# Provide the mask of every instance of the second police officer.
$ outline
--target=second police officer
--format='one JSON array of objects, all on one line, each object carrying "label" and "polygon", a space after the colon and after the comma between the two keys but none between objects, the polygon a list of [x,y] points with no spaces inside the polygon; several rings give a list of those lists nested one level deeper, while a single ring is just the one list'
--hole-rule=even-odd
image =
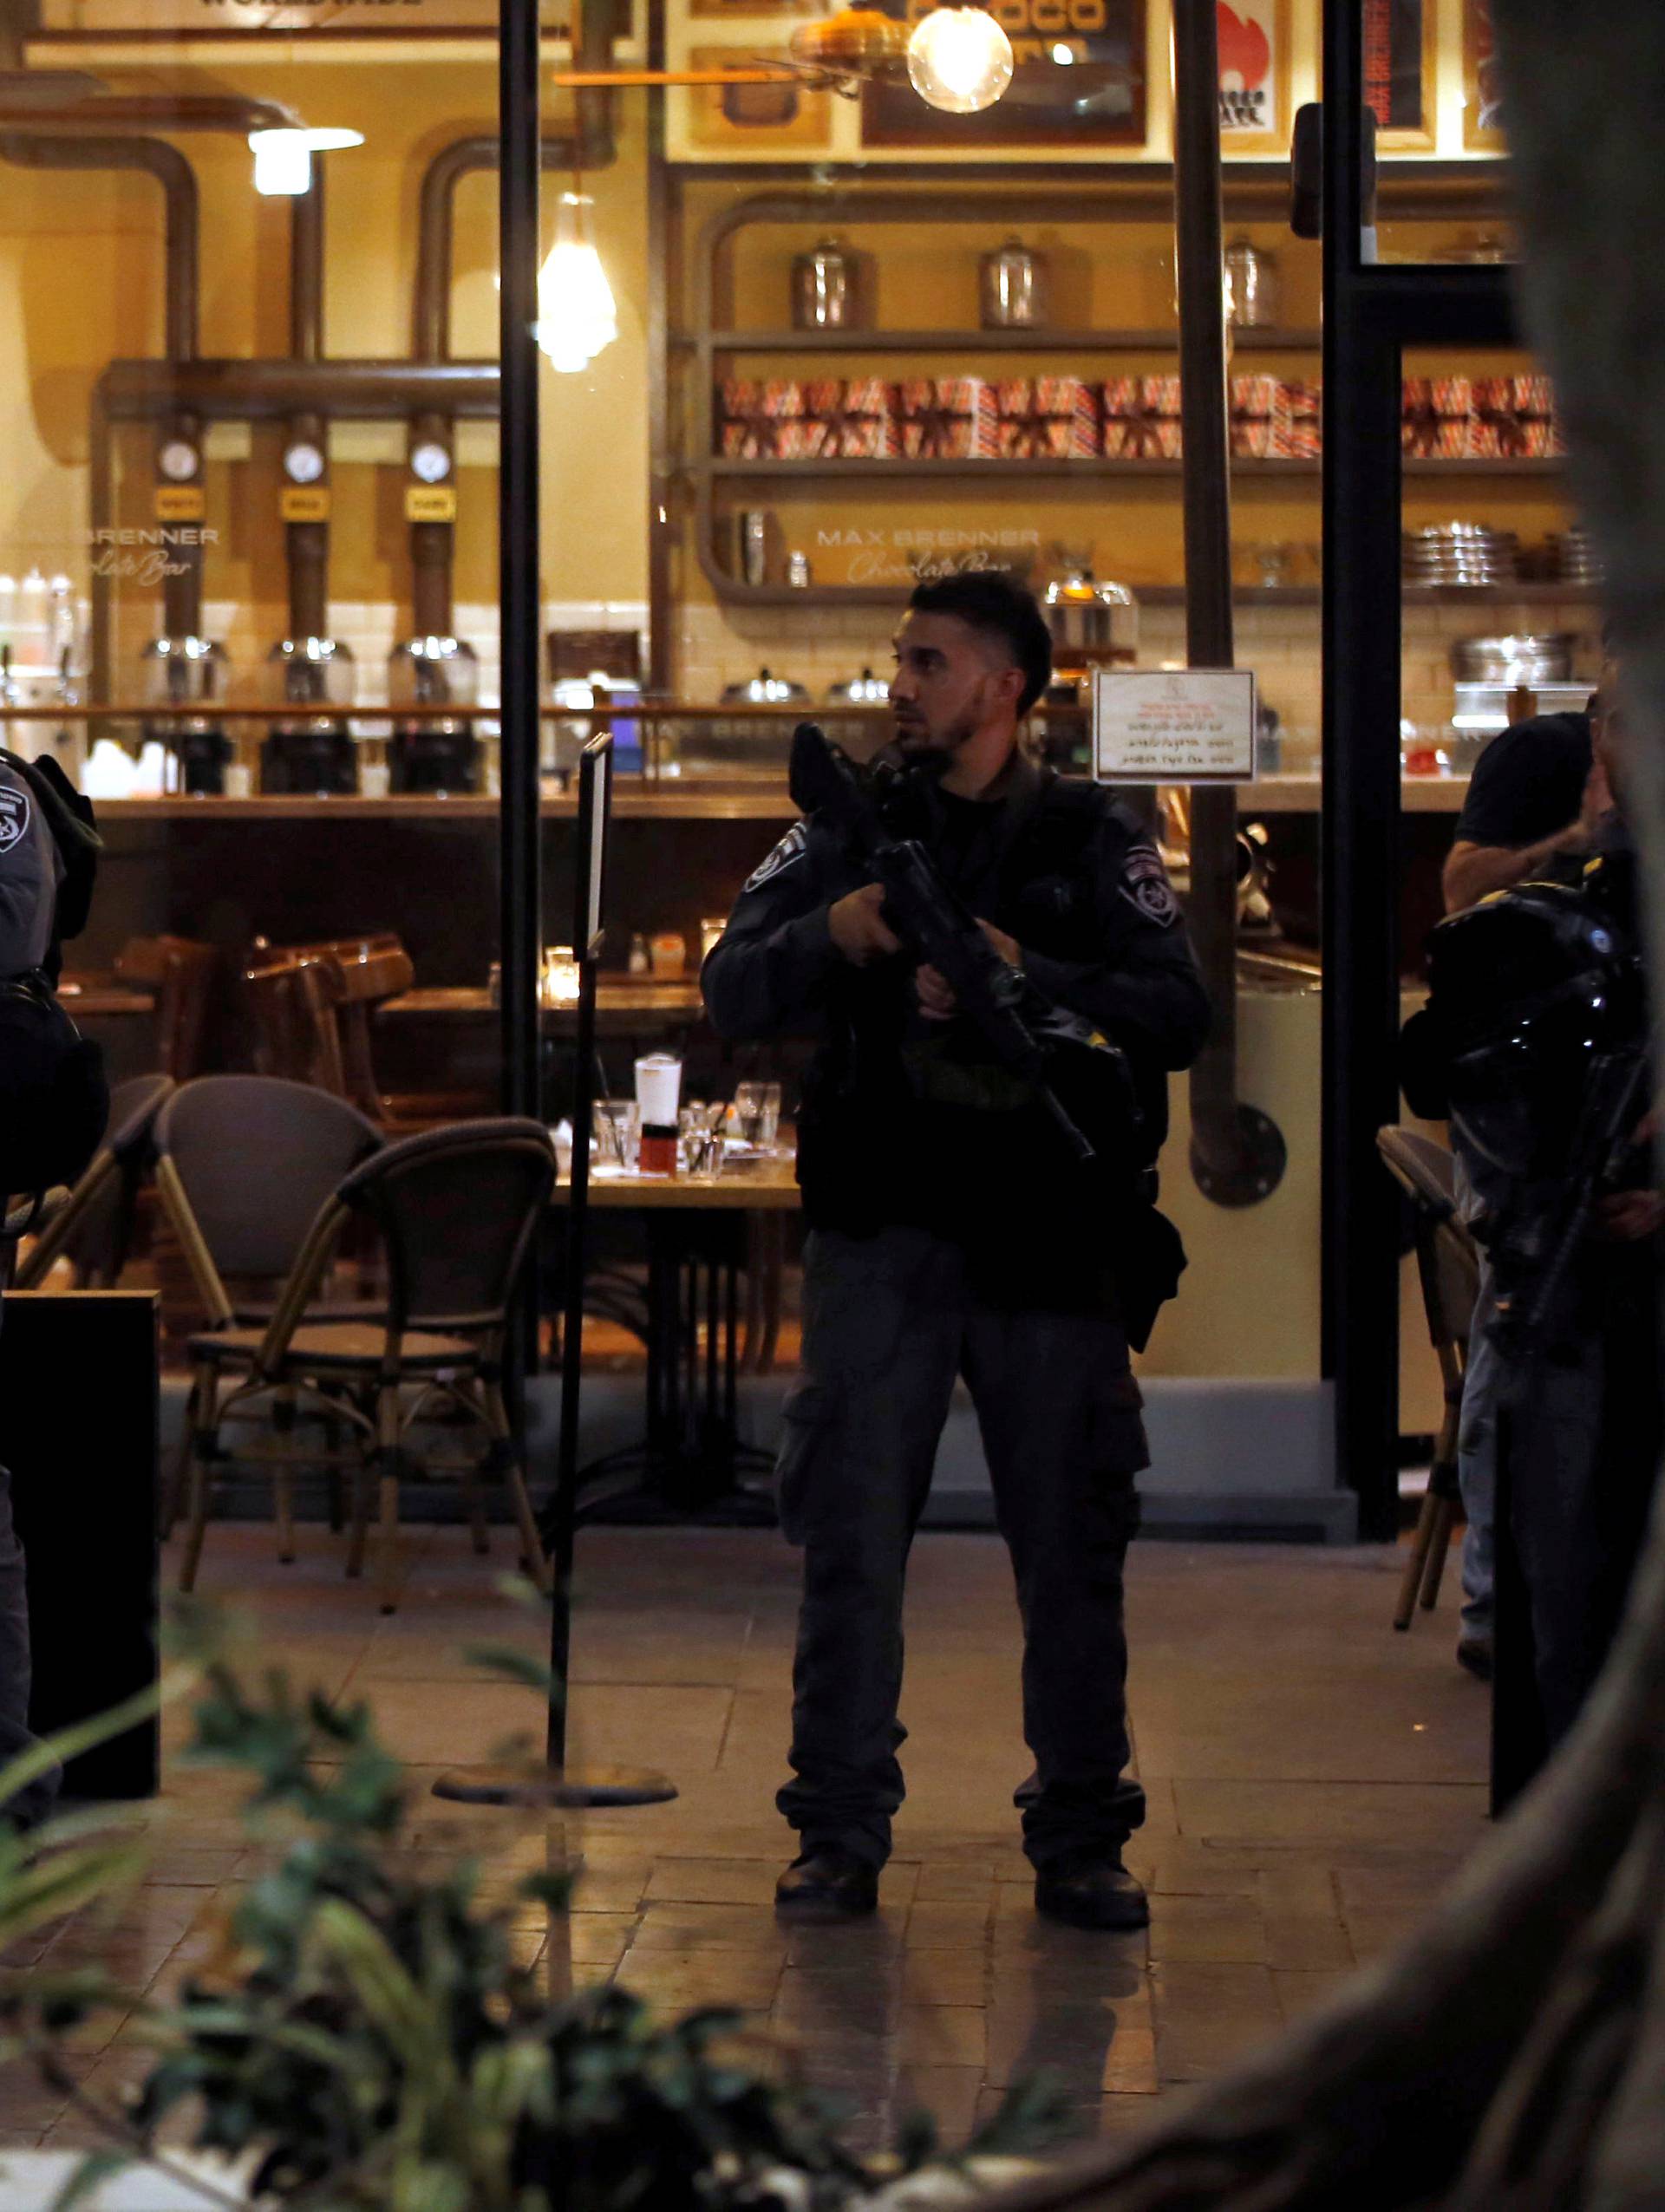
[{"label": "second police officer", "polygon": [[1032,594],[1001,574],[963,574],[916,588],[896,638],[893,756],[917,771],[917,834],[1001,957],[1022,972],[1031,1007],[1068,1008],[1124,1050],[1145,1109],[1146,1156],[1080,1165],[1032,1093],[1013,1095],[940,973],[905,955],[857,857],[817,813],[793,826],[748,882],[702,976],[713,1025],[730,1041],[809,1032],[819,1041],[800,1119],[799,1173],[806,1221],[802,1374],[787,1403],[779,1475],[782,1528],[805,1554],[788,1782],[776,1800],[801,1847],[776,1888],[782,1909],[870,1912],[904,1788],[898,1762],[904,1576],[957,1376],[972,1394],[1022,1616],[1023,1724],[1035,1771],[1016,1792],[1041,1912],[1089,1928],[1142,1926],[1146,1900],[1120,1856],[1145,1808],[1127,1765],[1123,1569],[1147,1452],[1130,1355],[1184,1263],[1139,1172],[1160,1137],[1167,1071],[1185,1067],[1205,1041],[1208,1004],[1161,858],[1141,827],[1097,785],[1061,779],[1025,755],[1019,728],[1051,677],[1050,635]]}]

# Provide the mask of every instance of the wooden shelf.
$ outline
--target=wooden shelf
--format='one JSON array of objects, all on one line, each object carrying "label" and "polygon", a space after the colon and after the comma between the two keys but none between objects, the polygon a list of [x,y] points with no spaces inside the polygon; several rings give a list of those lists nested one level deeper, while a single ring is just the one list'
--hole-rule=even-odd
[{"label": "wooden shelf", "polygon": [[[1108,479],[1179,478],[1184,465],[1179,459],[1075,459],[955,460],[898,458],[865,460],[741,460],[715,456],[693,465],[695,471],[717,478],[846,481],[933,479],[946,482],[993,482],[1015,480],[1093,482]],[[1564,465],[1560,458],[1447,460],[1407,457],[1402,464],[1405,475],[1420,479],[1479,480],[1548,479],[1561,475]],[[1322,464],[1316,459],[1233,458],[1231,474],[1272,478],[1317,476]]]},{"label": "wooden shelf", "polygon": [[[690,348],[707,342],[714,353],[805,353],[940,352],[1062,353],[1178,352],[1178,330],[1170,329],[1116,330],[1056,329],[949,330],[727,330],[711,332],[708,342],[689,333],[674,342]],[[1230,335],[1233,351],[1317,351],[1322,341],[1320,330],[1257,328],[1235,330]]]},{"label": "wooden shelf", "polygon": [[[442,822],[496,822],[500,802],[488,798],[258,796],[245,798],[166,796],[96,800],[100,822],[211,821],[250,824],[275,821],[395,821],[437,825]],[[708,819],[773,821],[789,819],[795,812],[783,784],[761,777],[755,781],[666,778],[643,783],[620,777],[615,783],[612,809],[619,819],[650,820]],[[576,793],[543,798],[540,812],[545,819],[574,819],[577,812]]]},{"label": "wooden shelf", "polygon": [[[1600,591],[1591,586],[1533,581],[1490,587],[1402,585],[1401,602],[1411,606],[1441,605],[1479,609],[1513,605],[1593,605],[1599,604]],[[897,608],[904,585],[812,585],[794,588],[780,583],[755,586],[723,576],[717,594],[725,602],[755,607]],[[1318,584],[1278,586],[1237,586],[1232,599],[1238,609],[1316,609],[1322,599]],[[1179,584],[1130,585],[1141,606],[1152,608],[1182,607],[1185,603],[1185,587]]]}]

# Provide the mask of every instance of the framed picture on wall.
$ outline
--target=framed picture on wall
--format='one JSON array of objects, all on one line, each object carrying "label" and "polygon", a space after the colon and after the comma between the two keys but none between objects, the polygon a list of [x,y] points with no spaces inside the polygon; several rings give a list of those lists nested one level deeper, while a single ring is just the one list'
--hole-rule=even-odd
[{"label": "framed picture on wall", "polygon": [[[764,83],[692,87],[681,95],[688,102],[683,141],[690,153],[711,156],[776,150],[811,153],[829,150],[832,94],[784,75],[780,79]],[[742,69],[754,62],[788,59],[786,47],[694,46],[685,56],[690,69]]]},{"label": "framed picture on wall", "polygon": [[1435,142],[1435,0],[1363,0],[1365,99],[1376,115],[1380,146],[1387,151],[1432,147]]},{"label": "framed picture on wall", "polygon": [[826,13],[823,0],[686,0],[686,12],[690,18],[721,19],[761,19],[814,16]]},{"label": "framed picture on wall", "polygon": [[1502,121],[1498,47],[1491,0],[1464,0],[1464,143],[1471,150],[1504,150],[1507,144]]},{"label": "framed picture on wall", "polygon": [[1290,134],[1290,29],[1288,0],[1219,0],[1217,11],[1220,69],[1219,94],[1222,150],[1225,154],[1287,151]]},{"label": "framed picture on wall", "polygon": [[[945,151],[1040,148],[1089,153],[1111,146],[1143,146],[1146,134],[1145,0],[989,0],[989,9],[1011,37],[1016,66],[1011,85],[994,106],[973,115],[944,114],[925,105],[904,77],[865,84],[862,97],[862,137],[867,147],[930,148]],[[884,11],[914,24],[931,10],[935,0],[878,0]]]}]

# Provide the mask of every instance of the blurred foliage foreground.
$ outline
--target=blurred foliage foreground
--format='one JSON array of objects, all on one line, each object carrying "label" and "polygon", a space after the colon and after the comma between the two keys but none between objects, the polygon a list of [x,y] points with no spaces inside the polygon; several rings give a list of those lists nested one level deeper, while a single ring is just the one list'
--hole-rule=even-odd
[{"label": "blurred foliage foreground", "polygon": [[[201,2160],[177,2169],[211,2202],[268,2202],[314,2212],[652,2212],[691,2206],[823,2212],[934,2164],[1039,2148],[1061,2131],[1059,2104],[1042,2082],[1015,2088],[995,2119],[949,2162],[924,2115],[903,2122],[892,2153],[865,2162],[841,2145],[838,2108],[797,2079],[782,2053],[742,2038],[737,2014],[709,2007],[664,2020],[617,1985],[553,1998],[525,1956],[527,1906],[565,1913],[571,1877],[538,1870],[485,1893],[480,1861],[409,1848],[410,1788],[402,1764],[378,1741],[369,1709],[294,1690],[283,1673],[248,1666],[227,1624],[199,1608],[173,1621],[160,1688],[16,1760],[0,1776],[0,1809],[54,1765],[133,1725],[171,1697],[194,1700],[189,1761],[238,1770],[250,1782],[240,1817],[269,1866],[229,1906],[211,1960],[158,2000],[131,1991],[100,1966],[14,1966],[0,1982],[0,2060],[29,2063],[108,2140],[82,2160],[56,2202],[62,2212],[130,2160],[170,2164],[158,2141],[225,2160],[224,2186],[204,2177]],[[114,1918],[144,1876],[151,1846],[147,1830],[108,1811],[75,1811],[23,1834],[0,1821],[0,1954],[27,1955],[64,1916],[88,1909]],[[112,2006],[127,2018],[122,2036],[153,2054],[145,2081],[119,2109],[88,2098],[66,2055],[85,2022]],[[473,1650],[471,1661],[549,1696],[550,1678],[519,1648]]]}]

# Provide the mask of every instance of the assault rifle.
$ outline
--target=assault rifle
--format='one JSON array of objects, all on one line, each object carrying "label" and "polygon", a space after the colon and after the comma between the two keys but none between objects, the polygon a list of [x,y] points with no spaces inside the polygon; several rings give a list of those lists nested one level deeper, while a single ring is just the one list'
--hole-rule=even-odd
[{"label": "assault rifle", "polygon": [[[1551,1347],[1559,1316],[1556,1311],[1577,1253],[1586,1237],[1597,1200],[1616,1187],[1636,1145],[1635,1132],[1643,1111],[1650,1060],[1645,1039],[1639,1036],[1632,1048],[1607,1051],[1594,1057],[1566,1174],[1552,1186],[1547,1204],[1534,1207],[1530,1199],[1506,1209],[1490,1245],[1498,1275],[1498,1339],[1516,1363],[1537,1357]],[[1543,1197],[1543,1185],[1537,1184],[1531,1197]]]},{"label": "assault rifle", "polygon": [[[1030,1085],[1080,1164],[1094,1162],[1098,1152],[1052,1086],[1052,1058],[1022,1008],[1027,989],[1022,975],[1001,956],[963,902],[944,884],[924,847],[917,839],[895,835],[880,802],[885,772],[869,777],[817,725],[805,721],[794,731],[790,767],[790,796],[801,812],[816,813],[840,832],[872,879],[884,887],[884,918],[911,955],[935,968],[954,991],[959,1010],[973,1023],[997,1062]],[[1116,1047],[1097,1039],[1091,1048],[1117,1083],[1122,1111],[1132,1112],[1133,1086],[1124,1057]],[[906,780],[892,769],[888,777],[899,788]]]}]

